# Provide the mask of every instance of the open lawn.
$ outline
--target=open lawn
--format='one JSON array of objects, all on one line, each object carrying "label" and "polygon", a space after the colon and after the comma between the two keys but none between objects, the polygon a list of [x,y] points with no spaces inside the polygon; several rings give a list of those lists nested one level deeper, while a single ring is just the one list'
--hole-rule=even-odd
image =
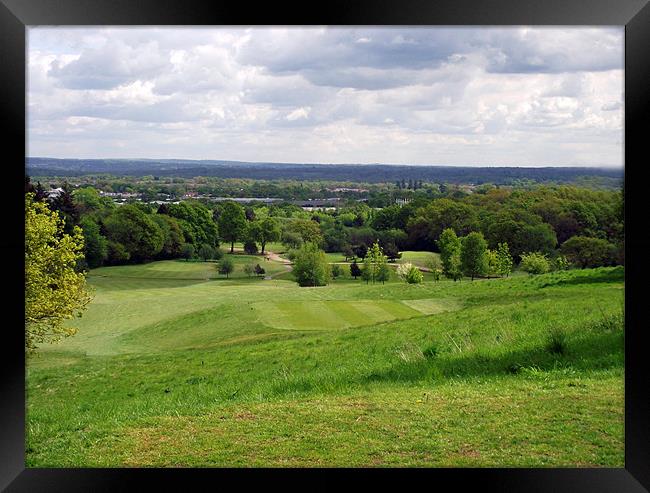
[{"label": "open lawn", "polygon": [[88,276],[96,296],[82,318],[74,321],[79,333],[58,344],[42,347],[27,367],[27,467],[214,466],[589,466],[624,467],[623,417],[624,338],[621,318],[624,268],[606,268],[476,281],[440,281],[411,286],[393,279],[384,285],[343,278],[321,288],[299,288],[283,264],[233,254],[238,269],[255,259],[274,279],[248,278],[240,271],[227,280],[218,274],[214,263],[174,261],[96,269]]}]

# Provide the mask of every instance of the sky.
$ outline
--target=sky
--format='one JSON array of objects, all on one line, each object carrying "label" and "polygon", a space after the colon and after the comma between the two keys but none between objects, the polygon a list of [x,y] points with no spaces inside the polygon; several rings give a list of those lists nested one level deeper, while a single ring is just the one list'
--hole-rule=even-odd
[{"label": "sky", "polygon": [[490,166],[623,166],[624,76],[624,28],[550,27],[228,27],[192,28],[118,27],[29,27],[27,37],[27,154],[31,157],[201,159],[306,163],[367,163]]}]

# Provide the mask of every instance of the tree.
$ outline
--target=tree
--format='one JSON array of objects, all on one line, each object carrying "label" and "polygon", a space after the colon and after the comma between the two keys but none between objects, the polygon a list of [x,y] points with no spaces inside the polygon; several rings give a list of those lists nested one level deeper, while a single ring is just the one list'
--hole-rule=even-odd
[{"label": "tree", "polygon": [[580,236],[574,236],[562,244],[560,249],[570,262],[582,268],[586,268],[611,265],[616,263],[617,252],[616,251],[616,246],[603,239]]},{"label": "tree", "polygon": [[486,269],[485,273],[489,279],[491,277],[495,277],[500,276],[498,266],[498,257],[497,252],[493,250],[487,249],[485,254],[486,262]]},{"label": "tree", "polygon": [[429,257],[426,262],[426,265],[430,270],[433,275],[434,281],[439,281],[441,275],[443,271],[442,268],[442,264],[439,258],[435,256]]},{"label": "tree", "polygon": [[502,276],[509,276],[512,271],[513,265],[513,260],[511,255],[509,251],[508,244],[504,242],[505,243],[498,243],[496,254],[497,258],[497,273]]},{"label": "tree", "polygon": [[254,269],[255,274],[259,276],[263,276],[265,273],[265,269],[260,266],[260,264],[257,264]]},{"label": "tree", "polygon": [[152,218],[133,203],[122,206],[104,220],[104,226],[109,240],[121,244],[129,254],[129,258],[136,262],[142,262],[152,258],[162,250],[164,240],[163,232]]},{"label": "tree", "polygon": [[64,221],[64,232],[68,234],[72,234],[73,229],[79,222],[80,214],[72,196],[73,188],[66,180],[61,188],[62,190],[60,194],[52,200],[50,207],[52,210],[57,211]]},{"label": "tree", "polygon": [[358,276],[362,274],[361,270],[356,260],[357,259],[355,259],[350,266],[350,273],[354,278],[356,280]]},{"label": "tree", "polygon": [[522,253],[520,265],[521,270],[529,273],[530,275],[547,273],[550,269],[550,265],[548,259],[544,253],[537,252]]},{"label": "tree", "polygon": [[252,264],[246,264],[243,268],[244,273],[250,277],[255,273],[255,270],[256,266]]},{"label": "tree", "polygon": [[73,227],[71,235],[65,233],[63,219],[41,202],[35,202],[32,192],[25,195],[25,316],[26,350],[31,353],[42,343],[54,342],[75,333],[76,329],[64,326],[64,321],[80,315],[91,299],[84,273],[75,270],[78,261],[83,258],[84,241],[82,231],[79,227]]},{"label": "tree", "polygon": [[200,203],[184,201],[177,204],[170,204],[168,207],[168,215],[177,219],[182,230],[186,241],[197,246],[205,243],[215,247],[219,246],[217,225],[214,220],[211,212],[207,207]]},{"label": "tree", "polygon": [[303,245],[298,251],[295,257],[292,273],[300,286],[321,286],[325,285],[329,282],[331,274],[330,267],[325,254],[315,243],[309,242]]},{"label": "tree", "polygon": [[401,258],[402,255],[395,244],[391,242],[392,243],[388,243],[384,248],[384,251],[388,259],[393,263],[396,259]]},{"label": "tree", "polygon": [[246,231],[246,219],[243,208],[237,203],[228,201],[224,203],[218,220],[218,228],[220,235],[223,240],[231,243],[231,249],[230,253],[234,253],[234,242],[242,238]]},{"label": "tree", "polygon": [[280,229],[277,220],[274,218],[268,216],[262,219],[254,221],[250,226],[249,231],[250,238],[254,241],[259,242],[261,247],[261,253],[264,254],[266,244],[269,242],[278,241],[280,238]]},{"label": "tree", "polygon": [[472,281],[476,277],[484,275],[487,271],[487,259],[486,255],[487,249],[487,243],[484,238],[482,233],[478,232],[473,232],[462,238],[461,249],[461,267],[464,274],[471,277]]},{"label": "tree", "polygon": [[100,232],[100,227],[91,217],[85,217],[79,222],[83,232],[84,242],[84,248],[85,260],[89,268],[95,268],[101,266],[108,256],[108,241]]},{"label": "tree", "polygon": [[151,217],[160,228],[163,234],[163,245],[161,250],[159,253],[159,258],[176,258],[181,257],[181,249],[184,242],[184,235],[178,220],[176,218],[161,214],[152,214]]},{"label": "tree", "polygon": [[230,272],[231,274],[234,270],[234,263],[231,258],[227,257],[225,257],[219,262],[218,266],[218,270],[219,274],[225,275],[228,279]]},{"label": "tree", "polygon": [[186,259],[187,260],[194,258],[195,254],[195,246],[190,243],[184,243],[181,247],[181,257]]},{"label": "tree", "polygon": [[331,270],[332,278],[335,279],[341,276],[342,274],[342,270],[339,264],[334,264],[331,266]]},{"label": "tree", "polygon": [[399,265],[397,269],[397,273],[400,278],[404,281],[411,284],[420,284],[423,280],[423,275],[417,267],[412,264],[407,262]]},{"label": "tree", "polygon": [[462,277],[461,266],[461,242],[452,228],[446,228],[441,234],[438,243],[443,272],[446,277],[454,280],[455,281]]},{"label": "tree", "polygon": [[373,284],[378,281],[382,281],[382,283],[388,278],[385,271],[383,265],[387,264],[387,259],[378,243],[376,241],[368,251],[364,259],[364,266],[362,270],[362,276],[366,282],[372,282]]},{"label": "tree", "polygon": [[198,251],[198,256],[205,261],[212,259],[214,256],[214,248],[207,244],[202,244]]},{"label": "tree", "polygon": [[303,244],[309,242],[314,243],[320,246],[323,241],[322,233],[318,223],[314,221],[306,219],[296,219],[288,223],[285,228],[285,233],[293,233],[299,236]]},{"label": "tree", "polygon": [[254,255],[258,253],[258,249],[257,244],[253,241],[249,239],[244,242],[244,252],[250,255]]}]

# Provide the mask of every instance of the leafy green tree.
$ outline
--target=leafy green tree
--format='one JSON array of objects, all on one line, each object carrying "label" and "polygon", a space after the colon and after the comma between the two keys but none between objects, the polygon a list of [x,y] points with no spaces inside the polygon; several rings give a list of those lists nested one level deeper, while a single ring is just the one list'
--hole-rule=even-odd
[{"label": "leafy green tree", "polygon": [[54,342],[75,333],[76,329],[64,326],[65,320],[81,315],[82,311],[91,300],[84,273],[76,271],[77,262],[83,258],[84,242],[82,231],[79,227],[73,227],[71,235],[65,233],[63,219],[41,202],[35,202],[32,192],[25,195],[25,312],[26,352],[32,352],[42,343]]},{"label": "leafy green tree", "polygon": [[243,268],[244,273],[248,276],[251,277],[252,277],[253,274],[255,274],[255,265],[251,264],[246,264]]},{"label": "leafy green tree", "polygon": [[335,279],[341,276],[342,274],[342,270],[339,264],[334,264],[331,266],[331,270],[332,278]]},{"label": "leafy green tree", "polygon": [[79,224],[80,214],[72,196],[73,188],[66,180],[61,187],[62,191],[58,196],[53,199],[50,205],[51,209],[58,212],[60,216],[64,221],[64,232],[68,234],[72,234],[74,227]]},{"label": "leafy green tree", "polygon": [[473,232],[462,238],[461,245],[461,268],[464,274],[469,276],[473,281],[475,277],[485,275],[487,271],[487,243],[484,238],[482,233],[478,232]]},{"label": "leafy green tree", "polygon": [[219,274],[226,275],[227,279],[230,273],[234,272],[234,264],[233,260],[229,257],[223,257],[219,262],[218,266],[218,270]]},{"label": "leafy green tree", "polygon": [[499,273],[498,258],[497,252],[493,250],[487,249],[485,254],[486,262],[486,269],[485,273],[489,279],[491,277],[496,277],[500,275]]},{"label": "leafy green tree", "polygon": [[234,253],[234,242],[244,238],[247,225],[244,210],[238,203],[228,201],[223,204],[218,220],[218,229],[221,237],[224,241],[232,243],[230,253]]},{"label": "leafy green tree", "polygon": [[323,239],[322,233],[319,224],[315,221],[304,219],[298,219],[292,220],[285,225],[285,233],[296,233],[301,239],[302,243],[312,242],[316,244],[320,247],[322,245]]},{"label": "leafy green tree", "polygon": [[547,273],[550,269],[550,264],[546,255],[539,252],[522,253],[520,265],[521,270],[527,272],[531,275]]},{"label": "leafy green tree", "polygon": [[186,259],[187,260],[194,258],[195,254],[195,248],[193,244],[189,243],[184,243],[181,247],[181,257]]},{"label": "leafy green tree", "polygon": [[295,257],[292,271],[295,278],[300,286],[323,286],[329,283],[331,275],[330,267],[325,254],[315,243],[309,242],[303,245],[297,252]]},{"label": "leafy green tree", "polygon": [[442,274],[443,273],[442,264],[439,258],[435,256],[433,256],[426,260],[426,267],[429,268],[432,274],[435,281],[439,281]]},{"label": "leafy green tree", "polygon": [[121,244],[129,254],[130,260],[141,262],[151,259],[162,250],[164,240],[163,233],[150,214],[145,214],[138,206],[128,204],[122,206],[104,220],[104,226],[109,240]]},{"label": "leafy green tree", "polygon": [[364,266],[362,270],[362,277],[367,283],[370,282],[374,283],[378,281],[382,281],[382,283],[388,278],[386,272],[382,266],[387,264],[387,259],[378,243],[376,241],[368,251],[364,259]]},{"label": "leafy green tree", "polygon": [[161,214],[152,214],[151,217],[156,223],[162,231],[164,240],[162,248],[159,254],[159,258],[176,258],[181,257],[181,249],[185,239],[179,222],[176,218]]},{"label": "leafy green tree", "polygon": [[199,257],[205,261],[210,260],[210,259],[214,258],[214,252],[215,252],[214,248],[207,244],[203,244],[199,249],[198,254]]},{"label": "leafy green tree", "polygon": [[171,204],[167,206],[169,216],[177,219],[182,230],[186,242],[193,243],[196,247],[205,243],[215,247],[219,247],[218,228],[213,218],[212,213],[206,206],[197,202],[184,201],[177,204]]},{"label": "leafy green tree", "polygon": [[85,260],[89,268],[101,267],[108,256],[108,241],[100,232],[100,226],[90,217],[84,217],[80,222],[80,227],[82,228],[84,240],[84,248]]},{"label": "leafy green tree", "polygon": [[253,241],[249,239],[247,239],[244,243],[243,247],[245,253],[251,255],[255,255],[258,253],[258,249],[257,244]]},{"label": "leafy green tree", "polygon": [[266,245],[269,242],[279,241],[280,237],[280,230],[278,222],[275,218],[266,216],[268,217],[258,220],[251,223],[249,234],[252,240],[259,243],[261,247],[261,253],[264,254]]},{"label": "leafy green tree", "polygon": [[443,273],[446,277],[454,280],[455,281],[461,279],[462,275],[461,266],[461,242],[452,228],[446,228],[441,234],[437,243],[440,250],[440,258],[442,263]]},{"label": "leafy green tree", "polygon": [[616,246],[603,239],[580,236],[574,236],[563,243],[560,249],[570,262],[582,268],[587,268],[611,265],[616,263],[616,259],[617,255]]},{"label": "leafy green tree", "polygon": [[258,264],[257,263],[254,269],[255,274],[259,276],[263,276],[265,273],[265,269]]},{"label": "leafy green tree", "polygon": [[513,260],[510,254],[508,244],[504,242],[502,243],[498,243],[497,252],[496,250],[497,260],[497,273],[502,276],[509,276],[512,271],[513,267]]},{"label": "leafy green tree", "polygon": [[350,273],[352,277],[356,280],[357,278],[358,277],[362,275],[362,272],[356,260],[357,259],[355,259],[350,266]]}]

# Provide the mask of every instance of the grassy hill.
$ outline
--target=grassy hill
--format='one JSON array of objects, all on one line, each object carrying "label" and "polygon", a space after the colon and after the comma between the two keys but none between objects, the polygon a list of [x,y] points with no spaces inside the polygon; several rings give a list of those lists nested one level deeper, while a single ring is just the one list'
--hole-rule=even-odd
[{"label": "grassy hill", "polygon": [[27,467],[101,466],[624,466],[623,417],[624,340],[622,326],[623,268],[606,268],[476,281],[427,281],[420,286],[393,281],[372,286],[346,277],[321,288],[299,288],[283,264],[265,261],[262,265],[274,279],[247,278],[240,266],[255,259],[236,254],[237,270],[228,280],[219,275],[212,263],[174,261],[96,269],[88,276],[96,297],[82,318],[74,321],[79,333],[57,345],[46,346],[28,362]]}]

